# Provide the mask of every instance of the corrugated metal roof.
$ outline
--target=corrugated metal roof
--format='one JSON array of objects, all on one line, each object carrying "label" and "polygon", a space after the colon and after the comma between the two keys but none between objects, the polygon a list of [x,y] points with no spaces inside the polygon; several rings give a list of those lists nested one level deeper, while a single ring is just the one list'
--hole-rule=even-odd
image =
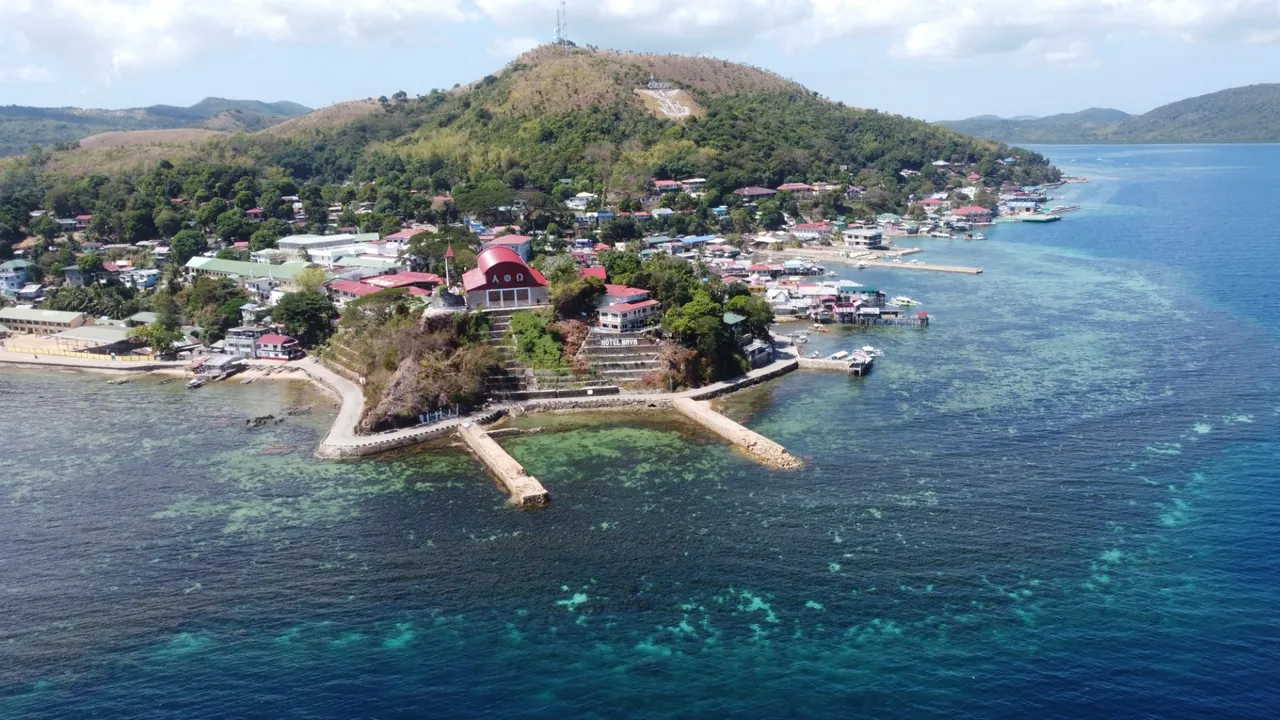
[{"label": "corrugated metal roof", "polygon": [[68,323],[72,322],[79,318],[85,317],[85,313],[62,311],[43,310],[31,308],[13,307],[0,309],[0,320],[8,320],[18,322],[45,322]]}]

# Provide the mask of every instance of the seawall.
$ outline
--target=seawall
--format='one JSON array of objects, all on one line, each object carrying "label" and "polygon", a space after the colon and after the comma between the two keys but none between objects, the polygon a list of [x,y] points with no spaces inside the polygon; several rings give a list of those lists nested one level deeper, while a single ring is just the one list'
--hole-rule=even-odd
[{"label": "seawall", "polygon": [[676,410],[720,436],[753,458],[768,466],[783,469],[792,469],[801,467],[803,463],[792,455],[781,445],[731,420],[712,409],[709,403],[688,398],[680,398],[673,401],[672,405]]}]

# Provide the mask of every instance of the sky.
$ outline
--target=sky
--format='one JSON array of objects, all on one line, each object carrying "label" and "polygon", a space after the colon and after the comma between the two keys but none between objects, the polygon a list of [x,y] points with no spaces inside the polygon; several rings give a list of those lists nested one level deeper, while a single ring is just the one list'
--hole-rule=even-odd
[{"label": "sky", "polygon": [[[1165,103],[1230,87],[1280,80],[1280,0],[567,0],[570,39],[580,44],[635,51],[715,56],[773,70],[837,101],[932,120],[955,119],[981,114],[1044,115],[1101,106],[1141,113]],[[0,0],[0,104],[123,108],[156,104],[189,105],[207,96],[270,101],[290,100],[314,107],[405,91],[413,95],[468,82],[495,71],[525,50],[553,38],[557,0]]]}]

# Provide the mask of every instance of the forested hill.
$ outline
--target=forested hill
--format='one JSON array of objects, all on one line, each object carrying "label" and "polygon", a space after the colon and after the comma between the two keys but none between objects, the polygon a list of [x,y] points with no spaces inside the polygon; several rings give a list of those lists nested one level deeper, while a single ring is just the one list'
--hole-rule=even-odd
[{"label": "forested hill", "polygon": [[[434,187],[499,179],[514,188],[553,189],[561,178],[581,181],[610,192],[639,191],[650,177],[704,177],[728,189],[754,183],[774,187],[788,181],[852,180],[861,170],[896,178],[902,170],[919,170],[940,159],[978,164],[989,177],[1030,182],[1047,180],[1054,172],[1040,156],[971,138],[917,120],[836,104],[772,73],[715,59],[621,53],[578,49],[568,56],[545,46],[526,54],[500,72],[453,91],[436,91],[418,98],[392,97],[380,112],[346,124],[251,140],[270,162],[287,168],[296,178],[333,182],[347,179],[370,180],[393,173],[406,173]],[[652,77],[673,87],[668,93],[690,114],[672,120],[653,97],[640,92]],[[1023,162],[1003,166],[998,160],[1017,153]]]},{"label": "forested hill", "polygon": [[181,128],[204,128],[218,130],[258,131],[289,119],[311,113],[311,108],[291,102],[266,103],[250,100],[233,100],[209,97],[189,107],[180,107],[164,105],[120,110],[89,109],[68,107],[50,108],[19,106],[0,106],[0,156],[26,153],[34,144],[51,147],[72,144],[87,137],[105,132]]},{"label": "forested hill", "polygon": [[1280,84],[1260,84],[1225,90],[1172,103],[1143,114],[1132,116],[1117,110],[1093,109],[1078,113],[1038,118],[1001,119],[988,116],[938,123],[956,131],[1005,142],[1038,143],[1082,143],[1103,142],[1126,143],[1280,143]]}]

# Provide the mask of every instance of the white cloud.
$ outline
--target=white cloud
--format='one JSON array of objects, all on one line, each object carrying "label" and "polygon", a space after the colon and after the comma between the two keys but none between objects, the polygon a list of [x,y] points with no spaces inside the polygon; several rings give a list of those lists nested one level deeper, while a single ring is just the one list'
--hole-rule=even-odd
[{"label": "white cloud", "polygon": [[[858,42],[872,36],[892,42],[895,56],[910,59],[948,59],[1000,53],[1037,53],[1054,62],[1071,63],[1088,53],[1090,39],[1157,33],[1190,41],[1280,43],[1280,3],[1276,0],[569,0],[569,37],[580,43],[658,52],[706,53],[741,48],[761,40],[779,40],[792,50],[830,41]],[[69,65],[91,78],[110,79],[135,70],[179,64],[197,55],[237,51],[231,46],[256,43],[382,42],[407,40],[421,42],[424,32],[486,22],[498,27],[506,38],[492,41],[489,51],[509,58],[538,39],[550,40],[558,0],[69,0],[0,0],[0,47],[10,48],[10,61],[26,66]]]},{"label": "white cloud", "polygon": [[10,80],[28,83],[43,83],[52,82],[55,78],[52,72],[45,68],[33,66],[24,66],[8,70],[0,70],[0,82],[5,82]]}]

